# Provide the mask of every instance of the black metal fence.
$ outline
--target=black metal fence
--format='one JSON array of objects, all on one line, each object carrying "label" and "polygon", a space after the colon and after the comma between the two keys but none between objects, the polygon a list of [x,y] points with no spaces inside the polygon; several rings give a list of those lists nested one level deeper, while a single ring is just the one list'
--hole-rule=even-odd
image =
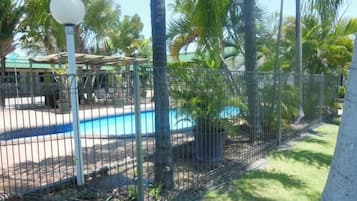
[{"label": "black metal fence", "polygon": [[[304,75],[300,77],[289,73],[260,73],[230,72],[221,70],[170,68],[168,72],[169,104],[169,111],[163,111],[169,115],[170,129],[169,138],[158,138],[155,134],[155,110],[153,83],[153,68],[140,66],[136,80],[133,71],[122,71],[114,73],[100,72],[77,75],[78,88],[81,141],[83,160],[82,170],[85,176],[85,185],[81,187],[76,186],[76,174],[74,148],[69,99],[68,80],[69,75],[43,74],[29,77],[17,75],[17,82],[5,82],[1,85],[0,138],[1,165],[0,182],[0,200],[8,198],[30,200],[101,200],[120,199],[134,200],[137,196],[138,171],[142,171],[145,200],[191,200],[202,189],[217,182],[224,177],[226,171],[233,168],[237,171],[242,171],[254,161],[262,157],[283,140],[292,136],[313,124],[324,120],[336,114],[335,104],[339,78],[333,76],[319,75]],[[140,109],[142,141],[140,146],[136,146],[135,131],[135,84],[140,81]],[[157,166],[158,161],[167,161],[166,173],[167,179],[157,180],[159,172]],[[142,170],[137,170],[137,147],[141,148],[143,153]],[[304,116],[301,121],[297,122],[299,115],[299,102],[302,102]],[[296,84],[300,78],[303,82],[302,97]],[[168,150],[166,154],[156,154],[158,147]],[[174,183],[170,186],[166,182],[172,178]]]}]

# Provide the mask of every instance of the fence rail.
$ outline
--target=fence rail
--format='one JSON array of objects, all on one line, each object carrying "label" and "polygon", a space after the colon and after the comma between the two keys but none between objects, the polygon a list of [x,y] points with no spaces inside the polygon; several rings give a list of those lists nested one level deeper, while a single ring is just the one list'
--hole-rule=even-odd
[{"label": "fence rail", "polygon": [[[62,200],[67,198],[104,200],[113,197],[128,199],[136,196],[137,173],[137,148],[141,147],[143,155],[142,169],[145,200],[155,200],[160,196],[164,199],[186,199],[196,195],[197,190],[214,183],[222,177],[228,169],[242,170],[252,162],[262,157],[283,140],[292,136],[311,125],[337,114],[334,104],[337,99],[338,78],[333,76],[319,75],[305,75],[261,73],[228,72],[218,70],[170,68],[168,74],[169,102],[170,110],[166,111],[169,117],[170,125],[169,141],[160,141],[155,132],[155,109],[153,83],[153,68],[140,67],[138,71],[140,87],[140,109],[142,141],[138,147],[135,140],[135,107],[134,88],[136,81],[133,71],[123,71],[115,73],[101,73],[81,74],[77,76],[78,87],[80,127],[84,163],[83,167],[86,183],[84,188],[76,188],[76,174],[73,136],[72,131],[69,98],[68,82],[70,75],[17,76],[18,82],[2,83],[0,98],[1,107],[0,116],[0,200],[14,196],[27,200]],[[156,162],[167,160],[173,169],[173,187],[165,189],[165,183],[155,183]],[[300,77],[303,81],[303,99],[304,119],[300,122],[295,122],[299,114],[299,90],[295,84]],[[156,152],[158,145],[166,147],[169,152],[160,155]],[[73,189],[79,192],[72,193]],[[3,80],[14,80],[10,78]]]}]

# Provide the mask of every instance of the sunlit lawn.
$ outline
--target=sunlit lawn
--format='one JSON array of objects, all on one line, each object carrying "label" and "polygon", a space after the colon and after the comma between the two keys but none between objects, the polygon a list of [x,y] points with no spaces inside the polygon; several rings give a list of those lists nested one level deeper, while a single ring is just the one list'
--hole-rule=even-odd
[{"label": "sunlit lawn", "polygon": [[338,126],[330,124],[326,124],[314,130],[314,136],[304,138],[304,140],[298,142],[288,149],[275,152],[269,155],[267,163],[263,168],[245,174],[239,179],[235,179],[229,182],[229,186],[219,190],[210,190],[205,195],[204,200],[209,200],[230,201],[230,200],[245,201],[315,201],[319,200],[327,178],[328,170],[332,157],[333,152],[338,130]]}]

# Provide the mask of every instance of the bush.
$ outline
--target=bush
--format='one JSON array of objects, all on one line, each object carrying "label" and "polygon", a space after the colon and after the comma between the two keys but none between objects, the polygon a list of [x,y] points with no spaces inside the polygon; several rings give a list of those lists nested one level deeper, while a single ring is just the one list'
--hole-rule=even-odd
[{"label": "bush", "polygon": [[344,98],[346,93],[346,87],[344,86],[339,86],[338,93],[339,98]]}]

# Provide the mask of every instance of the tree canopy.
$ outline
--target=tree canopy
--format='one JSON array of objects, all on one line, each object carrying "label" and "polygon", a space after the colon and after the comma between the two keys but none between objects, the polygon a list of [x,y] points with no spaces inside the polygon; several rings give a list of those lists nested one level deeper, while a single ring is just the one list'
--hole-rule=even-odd
[{"label": "tree canopy", "polygon": [[[101,54],[111,54],[122,53],[127,56],[132,54],[134,47],[149,49],[144,46],[143,38],[140,34],[144,25],[138,15],[130,16],[125,16],[120,20],[121,7],[112,0],[83,0],[87,11],[83,23],[75,27],[76,35],[76,51]],[[17,29],[22,35],[21,40],[22,47],[28,49],[37,54],[47,54],[65,50],[65,39],[64,28],[54,20],[49,11],[49,1],[35,0],[28,0],[23,3],[24,13]],[[141,42],[141,45],[136,45]],[[145,54],[150,55],[150,53]]]},{"label": "tree canopy", "polygon": [[2,0],[0,3],[0,50],[1,56],[5,56],[10,52],[14,50],[14,42],[13,38],[15,33],[14,31],[17,24],[21,16],[22,11],[21,7],[18,7],[15,1],[11,0]]},{"label": "tree canopy", "polygon": [[[234,0],[221,3],[221,6],[214,5],[214,2],[207,3],[203,3],[197,0],[176,0],[174,4],[174,11],[180,15],[170,22],[168,31],[169,47],[170,51],[174,58],[178,61],[178,56],[181,50],[188,48],[190,44],[196,44],[198,55],[216,60],[223,59],[231,59],[235,68],[239,68],[243,61],[237,61],[242,59],[245,52],[243,46],[244,42],[243,31],[244,26],[243,19],[243,1],[239,0]],[[340,0],[336,1],[328,0],[315,0],[313,1],[306,1],[302,7],[302,35],[303,57],[303,72],[308,73],[345,73],[351,59],[352,51],[352,39],[351,34],[357,31],[354,19],[343,19],[340,13],[341,8],[346,1]],[[256,6],[256,12],[257,60],[259,60],[257,70],[269,71],[273,70],[276,49],[278,26],[278,14],[269,15],[267,11]],[[278,58],[280,65],[280,69],[284,71],[293,71],[295,64],[295,17],[288,17],[283,19],[282,35]],[[216,65],[221,65],[218,61]]]}]

